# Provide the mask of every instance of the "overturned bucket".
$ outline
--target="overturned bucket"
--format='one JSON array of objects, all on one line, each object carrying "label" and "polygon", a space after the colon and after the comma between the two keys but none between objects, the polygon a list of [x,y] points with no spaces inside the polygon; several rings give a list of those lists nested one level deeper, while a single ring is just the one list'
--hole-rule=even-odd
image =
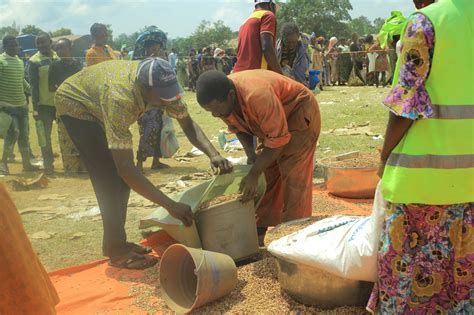
[{"label": "overturned bucket", "polygon": [[180,244],[176,244],[169,247],[162,256],[159,273],[160,273],[160,282],[164,299],[166,303],[171,309],[177,313],[187,313],[201,306],[218,299],[230,293],[237,286],[237,268],[232,258],[224,254],[186,247]]}]

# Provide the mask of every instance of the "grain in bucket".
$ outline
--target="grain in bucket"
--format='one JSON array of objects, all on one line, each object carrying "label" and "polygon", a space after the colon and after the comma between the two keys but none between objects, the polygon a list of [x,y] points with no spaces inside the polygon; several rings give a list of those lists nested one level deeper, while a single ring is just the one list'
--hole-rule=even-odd
[{"label": "grain in bucket", "polygon": [[237,286],[237,268],[232,258],[227,255],[199,249],[189,248],[180,244],[176,244],[169,247],[162,256],[160,267],[160,282],[164,299],[166,303],[171,309],[177,313],[187,313],[203,305],[220,298],[230,293]]}]

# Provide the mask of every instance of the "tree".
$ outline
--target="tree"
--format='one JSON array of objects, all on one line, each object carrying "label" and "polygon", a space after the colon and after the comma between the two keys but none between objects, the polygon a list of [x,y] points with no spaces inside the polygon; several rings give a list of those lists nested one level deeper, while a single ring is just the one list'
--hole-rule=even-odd
[{"label": "tree", "polygon": [[385,19],[379,17],[379,18],[374,19],[373,24],[374,28],[374,32],[372,33],[379,33],[384,23],[385,23]]},{"label": "tree", "polygon": [[7,35],[11,35],[16,37],[17,36],[19,35],[19,31],[15,28],[11,26],[7,26],[5,27],[1,27],[0,30],[0,39]]},{"label": "tree", "polygon": [[350,31],[346,22],[350,20],[349,10],[353,10],[349,0],[289,0],[282,8],[278,14],[279,25],[285,22],[295,22],[303,32],[310,33],[314,32],[318,36],[322,35],[327,37],[334,36],[341,36],[345,37],[350,35]]},{"label": "tree", "polygon": [[61,28],[57,30],[51,32],[51,36],[53,37],[57,37],[62,36],[72,35],[72,33],[71,29],[65,28]]},{"label": "tree", "polygon": [[44,32],[43,30],[34,25],[27,25],[21,29],[21,34],[26,35],[30,34],[33,35],[39,35],[39,34]]},{"label": "tree", "polygon": [[191,36],[193,46],[197,48],[201,48],[211,46],[225,46],[233,37],[233,33],[230,27],[226,26],[223,21],[219,20],[219,21],[212,23],[208,21],[202,21],[198,26],[194,33]]},{"label": "tree", "polygon": [[180,38],[172,39],[169,41],[168,48],[171,49],[176,49],[180,55],[188,55],[191,49],[194,48],[193,41],[194,40],[190,37],[185,37],[187,38]]},{"label": "tree", "polygon": [[359,16],[359,17],[352,19],[348,24],[349,29],[350,28],[351,32],[355,32],[359,34],[360,35],[365,35],[372,34],[376,32],[374,27],[371,22],[367,17],[363,16]]},{"label": "tree", "polygon": [[124,44],[128,49],[133,50],[137,39],[140,35],[141,34],[147,31],[158,27],[154,26],[144,26],[144,27],[137,31],[129,35],[123,33],[119,35],[115,38],[113,40],[114,46],[115,44],[116,49],[120,49]]}]

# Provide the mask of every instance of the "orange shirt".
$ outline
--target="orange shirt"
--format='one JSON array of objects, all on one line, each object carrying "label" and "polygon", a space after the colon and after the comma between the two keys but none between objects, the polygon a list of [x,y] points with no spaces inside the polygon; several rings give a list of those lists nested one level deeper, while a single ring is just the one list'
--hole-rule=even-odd
[{"label": "orange shirt", "polygon": [[251,134],[256,136],[262,140],[265,147],[272,148],[279,148],[285,146],[291,139],[290,131],[301,130],[301,120],[291,118],[298,111],[300,106],[304,101],[314,97],[312,92],[303,85],[291,79],[271,71],[257,69],[239,72],[230,75],[229,77],[235,85],[243,116],[242,118],[234,112],[229,116],[223,119],[228,125],[230,131],[235,133],[240,132]]},{"label": "orange shirt", "polygon": [[91,66],[100,63],[104,61],[116,59],[116,57],[114,54],[113,50],[110,46],[106,45],[104,46],[98,47],[94,45],[94,46],[87,50],[85,58],[86,60],[86,64],[87,66]]},{"label": "orange shirt", "polygon": [[23,227],[22,220],[15,206],[4,185],[0,183],[0,279],[0,314],[34,314],[49,315],[56,314],[55,307],[59,301],[58,295],[43,266],[31,244]]}]

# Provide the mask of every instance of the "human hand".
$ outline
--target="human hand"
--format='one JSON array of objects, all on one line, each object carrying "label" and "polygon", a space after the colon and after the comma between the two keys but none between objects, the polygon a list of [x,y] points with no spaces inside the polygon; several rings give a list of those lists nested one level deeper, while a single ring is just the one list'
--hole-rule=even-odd
[{"label": "human hand", "polygon": [[255,155],[249,156],[247,158],[247,165],[253,165],[255,162],[257,158],[258,157],[254,154]]},{"label": "human hand", "polygon": [[248,174],[247,176],[243,178],[240,184],[239,192],[242,193],[241,201],[244,203],[254,199],[257,193],[258,187],[258,176],[252,175],[253,174]]},{"label": "human hand", "polygon": [[211,158],[210,157],[211,166],[214,172],[218,171],[217,172],[218,174],[222,174],[231,173],[233,170],[233,166],[231,162],[219,155],[218,155]]},{"label": "human hand", "polygon": [[182,203],[176,202],[168,209],[167,209],[171,216],[182,221],[185,226],[191,226],[193,222],[194,218],[194,214],[193,214],[190,206],[186,204]]}]

